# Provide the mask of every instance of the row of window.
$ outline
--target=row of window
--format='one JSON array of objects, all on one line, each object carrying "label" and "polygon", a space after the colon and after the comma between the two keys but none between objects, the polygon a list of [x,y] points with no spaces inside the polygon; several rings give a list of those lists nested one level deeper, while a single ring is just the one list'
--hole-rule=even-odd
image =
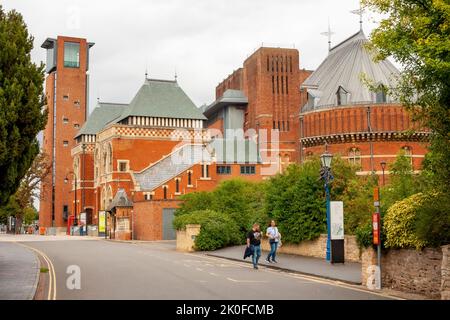
[{"label": "row of window", "polygon": [[277,129],[280,131],[290,131],[290,122],[288,121],[273,121],[273,128],[274,130]]},{"label": "row of window", "polygon": [[[337,105],[347,105],[349,101],[349,97],[350,93],[347,91],[341,86],[339,86],[337,91],[336,94],[337,101]],[[382,85],[380,85],[378,89],[375,93],[375,102],[378,103],[386,103],[387,101],[386,91]]]},{"label": "row of window", "polygon": [[[80,100],[74,100],[73,103],[75,107],[80,107],[81,103]],[[69,95],[63,95],[63,101],[68,101],[69,99]]]},{"label": "row of window", "polygon": [[292,57],[284,56],[270,56],[272,57],[267,56],[267,71],[277,72],[281,71],[282,72],[288,72],[292,73]]},{"label": "row of window", "polygon": [[[361,151],[360,149],[356,147],[352,147],[348,152],[348,160],[351,164],[356,165],[361,165]],[[406,156],[411,158],[411,163],[412,161],[412,150],[410,146],[405,146],[401,148]],[[307,152],[306,157],[310,157],[313,155],[311,151]]]},{"label": "row of window", "polygon": [[[241,165],[240,168],[240,174],[244,174],[246,175],[251,174],[255,174],[256,172],[256,167],[253,165]],[[227,165],[217,165],[216,169],[216,173],[220,175],[224,175],[231,174],[231,166]]]},{"label": "row of window", "polygon": [[275,78],[275,76],[272,76],[272,93],[275,94],[275,93],[280,94],[288,94],[289,92],[288,80],[288,76],[278,76],[278,74]]},{"label": "row of window", "polygon": [[[67,117],[63,117],[63,124],[67,124],[69,123],[69,119]],[[77,129],[81,126],[77,123],[74,123],[73,125],[75,129]]]}]

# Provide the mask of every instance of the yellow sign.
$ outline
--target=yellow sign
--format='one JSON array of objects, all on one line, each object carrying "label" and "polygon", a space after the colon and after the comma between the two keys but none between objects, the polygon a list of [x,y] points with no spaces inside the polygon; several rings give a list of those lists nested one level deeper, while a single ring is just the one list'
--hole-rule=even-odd
[{"label": "yellow sign", "polygon": [[105,215],[105,211],[100,211],[99,214],[99,232],[104,233],[105,231],[106,224],[104,223],[106,222]]}]

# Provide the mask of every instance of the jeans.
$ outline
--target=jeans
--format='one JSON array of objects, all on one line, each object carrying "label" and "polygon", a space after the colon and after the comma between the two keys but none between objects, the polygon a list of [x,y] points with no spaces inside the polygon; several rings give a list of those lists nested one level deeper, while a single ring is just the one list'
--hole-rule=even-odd
[{"label": "jeans", "polygon": [[268,242],[270,243],[270,247],[271,249],[269,254],[267,258],[267,260],[271,260],[270,259],[272,256],[272,261],[275,261],[277,246],[278,248],[278,242],[272,241]]},{"label": "jeans", "polygon": [[259,258],[260,258],[261,254],[261,246],[259,245],[253,245],[254,251],[252,258],[253,265],[254,267],[257,266]]}]

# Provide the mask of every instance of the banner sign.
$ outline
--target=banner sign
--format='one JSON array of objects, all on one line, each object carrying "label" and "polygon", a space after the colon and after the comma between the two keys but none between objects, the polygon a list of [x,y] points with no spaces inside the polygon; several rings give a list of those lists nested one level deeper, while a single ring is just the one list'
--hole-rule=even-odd
[{"label": "banner sign", "polygon": [[378,213],[374,213],[372,217],[372,221],[373,237],[373,244],[375,245],[379,245],[380,243],[380,222],[379,215]]},{"label": "banner sign", "polygon": [[105,211],[100,211],[99,214],[99,227],[98,232],[103,233],[105,232],[105,225],[106,227],[105,221],[106,223],[105,215]]},{"label": "banner sign", "polygon": [[330,204],[330,226],[331,240],[340,240],[344,239],[344,225],[343,206],[343,202],[341,201],[331,201]]}]

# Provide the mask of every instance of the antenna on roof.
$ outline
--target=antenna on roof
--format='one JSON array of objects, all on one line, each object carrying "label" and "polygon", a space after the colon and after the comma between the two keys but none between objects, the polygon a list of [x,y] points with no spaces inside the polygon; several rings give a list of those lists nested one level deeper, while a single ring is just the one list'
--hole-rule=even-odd
[{"label": "antenna on roof", "polygon": [[178,78],[177,74],[177,70],[175,67],[175,72],[174,77],[176,83],[177,81],[177,76]]},{"label": "antenna on roof", "polygon": [[359,9],[352,10],[350,11],[351,13],[359,15],[360,19],[359,22],[360,26],[360,30],[362,30],[362,22],[363,24],[362,18],[363,14],[365,11],[362,7],[360,1],[359,8]]},{"label": "antenna on roof", "polygon": [[328,49],[330,52],[331,48],[331,36],[335,33],[331,31],[330,22],[328,17],[328,31],[324,32],[323,32],[320,34],[328,37]]},{"label": "antenna on roof", "polygon": [[145,74],[145,80],[149,79],[148,78],[148,71],[146,67]]}]

